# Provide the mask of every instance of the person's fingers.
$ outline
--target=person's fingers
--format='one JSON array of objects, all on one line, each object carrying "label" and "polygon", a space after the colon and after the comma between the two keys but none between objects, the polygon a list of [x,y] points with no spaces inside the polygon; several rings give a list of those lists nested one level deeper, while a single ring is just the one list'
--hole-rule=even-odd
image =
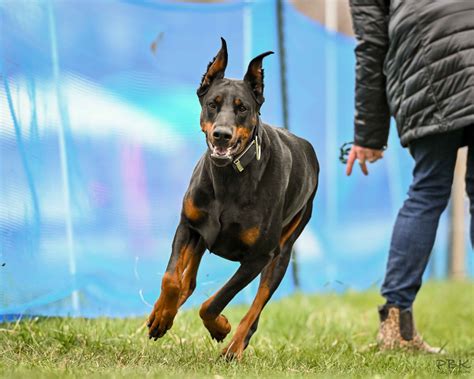
[{"label": "person's fingers", "polygon": [[359,164],[361,164],[365,163],[366,159],[366,155],[364,150],[359,149],[359,150],[356,151],[357,161],[358,159]]},{"label": "person's fingers", "polygon": [[374,154],[375,155],[373,155],[369,158],[367,159],[369,163],[373,163],[377,161],[380,157]]},{"label": "person's fingers", "polygon": [[349,154],[346,166],[346,175],[349,176],[351,175],[354,163],[356,159],[356,154],[354,148],[352,148]]},{"label": "person's fingers", "polygon": [[364,149],[363,152],[366,159],[369,163],[375,162],[376,158],[375,150],[369,149]]},{"label": "person's fingers", "polygon": [[371,159],[369,159],[367,160],[371,163],[377,162],[376,161],[383,158],[383,151],[381,150],[373,150]]},{"label": "person's fingers", "polygon": [[364,152],[363,152],[367,161],[372,162],[372,161],[375,157],[374,151],[370,149],[364,149]]},{"label": "person's fingers", "polygon": [[360,150],[358,151],[357,152],[357,158],[361,169],[364,174],[364,175],[368,175],[368,171],[366,163],[366,156],[365,151]]},{"label": "person's fingers", "polygon": [[357,158],[360,168],[364,175],[368,175],[369,174],[367,166],[367,162],[373,163],[382,158],[384,151],[356,146],[353,146],[349,154],[348,159],[346,166],[346,175],[350,176],[352,173],[354,162]]},{"label": "person's fingers", "polygon": [[362,162],[364,163],[359,163],[362,171],[365,176],[366,174],[366,177],[369,173],[367,167],[366,162]]}]

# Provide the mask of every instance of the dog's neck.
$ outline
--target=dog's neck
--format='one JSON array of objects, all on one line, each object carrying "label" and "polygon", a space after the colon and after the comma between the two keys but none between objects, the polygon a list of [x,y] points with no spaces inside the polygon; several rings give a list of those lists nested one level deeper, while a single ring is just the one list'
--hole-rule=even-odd
[{"label": "dog's neck", "polygon": [[224,199],[230,197],[243,199],[251,198],[255,194],[259,183],[264,173],[270,157],[270,146],[268,138],[263,126],[260,123],[259,137],[261,140],[261,155],[259,161],[255,157],[245,168],[242,172],[238,172],[232,164],[222,167],[218,167],[211,162],[211,159],[208,159],[208,165],[210,178],[212,182],[214,192],[216,199]]},{"label": "dog's neck", "polygon": [[255,160],[259,161],[261,158],[261,135],[260,131],[261,129],[260,120],[254,128],[251,140],[243,151],[238,156],[233,158],[232,164],[234,168],[237,172],[243,172],[249,164],[250,164]]}]

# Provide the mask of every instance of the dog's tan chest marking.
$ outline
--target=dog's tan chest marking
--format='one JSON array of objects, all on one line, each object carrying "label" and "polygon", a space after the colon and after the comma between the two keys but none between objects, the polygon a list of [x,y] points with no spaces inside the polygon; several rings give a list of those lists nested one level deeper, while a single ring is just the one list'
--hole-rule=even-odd
[{"label": "dog's tan chest marking", "polygon": [[260,235],[260,231],[259,227],[256,226],[245,230],[241,232],[240,237],[243,243],[247,245],[247,246],[251,246],[255,244],[258,239]]},{"label": "dog's tan chest marking", "polygon": [[183,206],[184,215],[191,221],[196,221],[202,218],[203,214],[203,211],[202,211],[196,207],[193,201],[190,197],[187,197],[184,202],[184,208]]}]

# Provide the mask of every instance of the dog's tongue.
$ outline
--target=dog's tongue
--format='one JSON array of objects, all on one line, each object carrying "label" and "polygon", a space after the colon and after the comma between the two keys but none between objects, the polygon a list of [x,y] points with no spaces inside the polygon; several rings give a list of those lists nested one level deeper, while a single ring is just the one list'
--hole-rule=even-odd
[{"label": "dog's tongue", "polygon": [[228,148],[222,147],[215,147],[215,153],[217,153],[219,155],[226,155],[226,154],[228,150]]}]

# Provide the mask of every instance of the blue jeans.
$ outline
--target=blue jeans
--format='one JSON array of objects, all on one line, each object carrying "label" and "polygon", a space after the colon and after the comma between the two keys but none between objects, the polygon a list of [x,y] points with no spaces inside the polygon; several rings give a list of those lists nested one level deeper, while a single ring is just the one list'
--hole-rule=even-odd
[{"label": "blue jeans", "polygon": [[450,196],[457,153],[457,149],[468,144],[468,157],[466,179],[466,188],[470,203],[470,211],[471,219],[470,232],[471,242],[474,247],[474,125],[471,126],[452,132],[421,138],[412,142],[409,147],[410,153],[415,161],[415,167],[413,173],[413,180],[408,193],[408,198],[399,212],[393,231],[385,278],[381,292],[389,304],[394,304],[402,308],[410,308],[422,283],[422,277],[435,241],[436,232],[440,216],[446,207]]}]

